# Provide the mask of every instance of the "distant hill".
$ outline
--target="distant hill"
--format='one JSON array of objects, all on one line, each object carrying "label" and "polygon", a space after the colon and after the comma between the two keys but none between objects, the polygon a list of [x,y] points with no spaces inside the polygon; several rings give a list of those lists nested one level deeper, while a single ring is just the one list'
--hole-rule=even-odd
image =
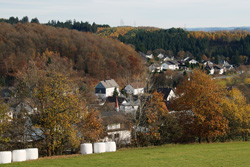
[{"label": "distant hill", "polygon": [[206,27],[202,28],[203,27],[199,28],[186,28],[187,31],[203,31],[207,32],[222,31],[235,31],[233,30],[240,31],[246,31],[250,32],[250,27]]},{"label": "distant hill", "polygon": [[134,31],[132,30],[123,35],[120,34],[118,37],[119,40],[125,43],[134,45],[136,50],[145,53],[154,54],[154,56],[160,52],[169,56],[180,57],[193,56],[196,60],[201,61],[204,54],[206,57],[213,61],[217,64],[220,60],[227,59],[231,63],[236,65],[245,64],[249,64],[250,50],[250,33],[246,31],[214,31],[210,32],[202,31],[186,31],[182,29],[170,28],[172,29],[162,29],[150,31],[140,30]]},{"label": "distant hill", "polygon": [[[74,69],[80,72],[84,75],[97,80],[102,80],[108,78],[127,80],[142,74],[144,69],[140,57],[136,51],[129,46],[121,43],[118,40],[102,38],[95,34],[66,29],[67,28],[55,28],[55,27],[31,23],[21,24],[23,23],[11,24],[0,22],[0,64],[4,64],[10,68],[9,72],[15,72],[23,66],[34,57],[41,55],[47,50],[59,53],[61,57],[66,57],[73,61]],[[1,74],[4,76],[7,72],[6,72]]]}]

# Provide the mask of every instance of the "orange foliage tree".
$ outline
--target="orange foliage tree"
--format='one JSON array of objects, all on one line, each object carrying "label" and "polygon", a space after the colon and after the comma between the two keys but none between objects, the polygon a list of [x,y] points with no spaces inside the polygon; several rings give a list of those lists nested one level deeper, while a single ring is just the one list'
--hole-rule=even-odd
[{"label": "orange foliage tree", "polygon": [[79,124],[79,128],[83,136],[83,142],[94,142],[98,141],[103,133],[103,130],[102,121],[99,117],[99,115],[98,111],[91,109],[87,112],[84,112],[82,120]]},{"label": "orange foliage tree", "polygon": [[222,89],[217,85],[215,83],[210,76],[209,76],[204,72],[198,70],[194,70],[190,77],[191,78],[185,78],[183,82],[178,85],[176,92],[177,98],[173,102],[173,107],[175,111],[188,112],[192,112],[192,117],[190,125],[190,128],[193,132],[196,137],[199,137],[199,142],[204,137],[209,143],[209,139],[217,136],[224,135],[228,127],[228,120],[223,117],[223,109],[221,105],[222,104],[222,100],[224,96]]},{"label": "orange foliage tree", "polygon": [[161,138],[159,130],[162,125],[164,121],[163,117],[167,115],[168,110],[165,103],[163,98],[163,94],[156,91],[152,94],[152,95],[151,99],[146,103],[146,107],[145,112],[147,122],[146,122],[149,132],[148,130],[147,136],[148,136],[150,141],[154,144],[161,139]]}]

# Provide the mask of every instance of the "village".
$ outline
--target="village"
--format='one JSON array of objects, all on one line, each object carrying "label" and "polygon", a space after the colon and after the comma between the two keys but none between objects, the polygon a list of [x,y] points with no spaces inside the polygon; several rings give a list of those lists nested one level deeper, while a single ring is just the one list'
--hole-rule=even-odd
[{"label": "village", "polygon": [[[151,96],[149,89],[152,85],[149,86],[149,81],[139,81],[130,83],[122,88],[117,83],[114,79],[108,79],[99,82],[95,88],[96,104],[89,104],[100,110],[100,117],[103,121],[103,125],[108,135],[98,140],[103,141],[115,141],[119,146],[123,146],[131,144],[132,135],[132,131],[137,131],[141,133],[147,133],[149,128],[141,126],[131,126],[131,121],[137,117],[136,113],[143,108],[147,101]],[[160,73],[167,71],[178,71],[180,76],[184,72],[190,73],[196,67],[206,70],[209,75],[215,75],[213,74],[222,75],[227,73],[225,72],[232,72],[235,70],[234,66],[229,64],[227,61],[223,60],[220,65],[213,64],[211,61],[205,61],[199,62],[192,58],[188,57],[181,60],[175,60],[174,57],[170,57],[159,54],[157,57],[159,61],[155,62],[148,66],[148,70],[149,74]],[[175,91],[176,87],[162,86],[158,86],[156,91],[163,94],[165,108],[170,112],[169,106],[171,99],[176,98]],[[22,102],[17,105],[12,107],[8,114],[11,121],[16,114],[21,112],[21,110],[25,110],[30,115],[37,111],[37,108],[33,108],[28,103]],[[24,132],[23,142],[31,142],[35,138],[40,139],[37,134],[41,134],[41,131],[33,125],[30,119],[28,118],[24,126],[32,127],[37,130],[30,136],[29,132]],[[1,90],[1,96],[5,102],[9,102],[9,100],[13,100],[13,93],[10,88],[6,87]],[[150,55],[143,55],[146,60],[153,60],[154,58],[152,54]]]}]

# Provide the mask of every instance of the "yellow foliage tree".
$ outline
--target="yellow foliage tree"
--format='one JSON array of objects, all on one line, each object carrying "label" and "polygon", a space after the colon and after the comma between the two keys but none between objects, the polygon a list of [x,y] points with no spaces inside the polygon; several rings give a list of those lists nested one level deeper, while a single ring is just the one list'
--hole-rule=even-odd
[{"label": "yellow foliage tree", "polygon": [[9,138],[8,137],[4,137],[3,135],[10,126],[9,122],[11,119],[8,115],[8,106],[0,101],[0,142],[5,142],[9,140]]},{"label": "yellow foliage tree", "polygon": [[228,133],[229,137],[233,138],[237,135],[242,134],[243,137],[247,142],[248,138],[248,134],[250,130],[250,105],[246,103],[246,99],[242,93],[241,92],[241,91],[236,88],[232,88],[234,89],[228,91],[227,93],[227,97],[223,100],[223,108],[225,117],[229,120],[230,133]]},{"label": "yellow foliage tree", "polygon": [[37,99],[37,104],[39,104],[38,111],[36,115],[37,126],[41,129],[45,138],[47,153],[50,156],[56,154],[61,154],[63,150],[66,143],[71,143],[73,147],[78,147],[80,140],[80,136],[77,136],[77,123],[79,123],[81,119],[82,113],[82,105],[81,101],[78,97],[72,90],[72,83],[70,79],[54,71],[49,71],[51,72],[47,72],[47,76],[40,81],[38,86],[35,90],[35,95]]}]

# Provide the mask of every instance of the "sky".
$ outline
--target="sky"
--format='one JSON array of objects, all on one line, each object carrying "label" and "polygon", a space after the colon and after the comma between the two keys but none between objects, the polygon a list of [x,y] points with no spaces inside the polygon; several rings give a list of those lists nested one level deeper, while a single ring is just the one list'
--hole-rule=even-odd
[{"label": "sky", "polygon": [[163,28],[179,27],[184,28],[209,27],[235,27],[250,26],[250,0],[0,0],[0,18],[8,18],[12,16],[17,17],[20,19],[24,16],[28,16],[30,20],[33,18],[37,17],[41,23],[46,23],[50,20],[57,20],[65,22],[66,20],[87,21],[90,23],[104,24],[108,24],[113,27],[126,25],[129,26],[147,26]]}]

